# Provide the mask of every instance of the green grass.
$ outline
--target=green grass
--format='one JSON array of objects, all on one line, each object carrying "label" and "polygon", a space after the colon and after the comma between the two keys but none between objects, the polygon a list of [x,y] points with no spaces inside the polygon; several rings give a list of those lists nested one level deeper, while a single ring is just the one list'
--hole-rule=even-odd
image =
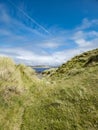
[{"label": "green grass", "polygon": [[72,73],[76,73],[80,72],[87,67],[95,66],[98,65],[98,49],[94,49],[96,50],[86,52],[80,55],[74,57],[66,63],[62,64],[59,68],[58,66],[58,69],[55,69],[53,73],[53,71],[48,74],[46,73],[45,77],[47,74],[48,76],[53,78],[60,77],[58,78],[62,77],[61,78],[65,76],[66,75],[70,74],[70,71]]},{"label": "green grass", "polygon": [[59,67],[58,69],[47,72],[45,76],[48,74],[48,76],[42,79],[38,79],[34,70],[24,65],[16,65],[13,61],[8,58],[0,58],[0,130],[98,130],[98,56],[97,58],[98,53],[98,49],[92,51],[84,53],[80,55],[75,57],[71,60]]},{"label": "green grass", "polygon": [[60,83],[58,80],[58,83],[54,85],[49,86],[44,88],[40,91],[37,90],[35,93],[35,100],[33,104],[25,109],[23,121],[22,126],[22,130],[26,130],[27,128],[30,130],[32,130],[32,128],[35,130],[97,130],[98,128],[98,76],[97,78],[98,72],[98,67],[93,67],[95,68],[88,69],[87,72],[82,73],[69,78],[69,79],[64,80],[64,78]]},{"label": "green grass", "polygon": [[15,64],[11,59],[2,57],[0,59],[0,129],[3,130],[14,130],[20,129],[20,126],[22,118],[22,114],[24,110],[24,107],[29,103],[30,97],[29,99],[30,88],[32,85],[32,89],[34,85],[35,87],[36,82],[40,80],[36,77],[36,76],[34,71],[30,68],[27,67],[23,65],[15,65]]}]

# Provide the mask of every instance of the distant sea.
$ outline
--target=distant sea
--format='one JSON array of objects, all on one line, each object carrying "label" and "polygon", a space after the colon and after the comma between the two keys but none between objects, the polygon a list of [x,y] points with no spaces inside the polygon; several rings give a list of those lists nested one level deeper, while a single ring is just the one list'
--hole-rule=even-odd
[{"label": "distant sea", "polygon": [[46,70],[51,69],[49,68],[37,68],[39,67],[35,68],[37,67],[33,68],[37,73],[40,73]]}]

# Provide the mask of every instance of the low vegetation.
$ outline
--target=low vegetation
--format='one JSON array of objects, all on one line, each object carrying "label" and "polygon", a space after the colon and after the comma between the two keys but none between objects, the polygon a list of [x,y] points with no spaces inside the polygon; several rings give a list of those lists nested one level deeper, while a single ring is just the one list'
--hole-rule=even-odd
[{"label": "low vegetation", "polygon": [[86,52],[80,55],[76,56],[70,60],[66,63],[63,64],[59,67],[53,71],[49,73],[47,73],[48,71],[45,73],[45,76],[49,75],[48,76],[55,79],[56,78],[60,78],[58,79],[65,77],[69,77],[67,76],[71,75],[69,76],[77,74],[83,71],[87,70],[87,68],[94,67],[94,66],[98,66],[98,49],[94,49],[96,50]]},{"label": "low vegetation", "polygon": [[23,65],[16,65],[11,59],[2,57],[0,59],[0,129],[3,130],[97,130],[98,128],[98,49],[91,51],[87,52],[75,57],[71,60],[61,66],[57,69],[53,69],[52,71],[44,72],[45,77],[43,79],[39,79],[34,71],[30,68]]}]

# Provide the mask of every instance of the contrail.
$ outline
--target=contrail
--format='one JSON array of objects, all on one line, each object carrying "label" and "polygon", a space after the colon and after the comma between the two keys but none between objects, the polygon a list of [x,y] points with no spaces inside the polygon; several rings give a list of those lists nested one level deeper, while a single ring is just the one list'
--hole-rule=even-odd
[{"label": "contrail", "polygon": [[35,24],[41,29],[45,32],[49,34],[50,34],[50,32],[37,22],[32,18],[25,12],[20,8],[15,5],[12,1],[8,0],[7,1],[16,8],[26,17],[32,22]]}]

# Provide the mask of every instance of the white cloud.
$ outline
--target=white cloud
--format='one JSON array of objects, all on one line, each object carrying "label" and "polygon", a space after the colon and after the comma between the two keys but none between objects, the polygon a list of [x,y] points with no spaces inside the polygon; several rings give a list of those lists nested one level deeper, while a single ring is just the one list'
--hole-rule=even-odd
[{"label": "white cloud", "polygon": [[81,47],[85,47],[90,45],[90,42],[83,39],[78,39],[74,41]]},{"label": "white cloud", "polygon": [[47,40],[44,41],[43,39],[42,43],[41,41],[39,45],[38,43],[38,47],[44,48],[45,50],[45,48],[48,49],[54,49],[58,48],[63,45],[63,41],[62,39],[60,43],[58,40],[58,39],[53,40],[52,38]]},{"label": "white cloud", "polygon": [[56,48],[60,45],[54,42],[45,42],[43,46],[43,47],[48,48]]},{"label": "white cloud", "polygon": [[[59,65],[67,61],[71,58],[86,51],[94,49],[98,47],[98,39],[96,39],[92,41],[91,45],[87,47],[85,46],[79,46],[75,48],[71,49],[73,48],[69,49],[66,49],[62,51],[53,52],[52,54],[48,54],[48,52],[44,53],[38,52],[40,53],[36,53],[29,50],[25,50],[21,48],[6,48],[0,49],[0,56],[8,56],[12,58],[18,63],[23,63],[31,65]],[[94,42],[94,46],[93,44]]]},{"label": "white cloud", "polygon": [[76,28],[78,30],[82,30],[90,28],[91,26],[95,26],[98,25],[98,19],[89,20],[86,18],[84,18],[81,25]]},{"label": "white cloud", "polygon": [[[6,22],[6,26],[4,26],[1,28],[0,29],[0,38],[1,36],[0,42],[4,43],[4,45],[0,46],[0,56],[8,56],[12,58],[18,63],[23,63],[31,65],[38,65],[36,64],[44,65],[42,64],[56,65],[63,64],[61,63],[65,62],[74,56],[81,53],[98,47],[98,31],[90,29],[88,28],[98,25],[98,21],[97,19],[93,20],[84,19],[81,25],[72,30],[67,30],[69,31],[58,29],[58,31],[55,31],[55,27],[53,30],[50,31],[56,34],[54,35],[47,35],[45,34],[37,28],[35,29],[31,27],[34,25],[27,26],[21,22],[12,18],[7,12],[5,7],[0,5],[0,10],[2,7],[1,17],[0,22],[4,21],[5,24]],[[71,45],[74,44],[74,46]],[[7,24],[10,23],[12,24]],[[68,50],[67,48],[68,46]]]}]

